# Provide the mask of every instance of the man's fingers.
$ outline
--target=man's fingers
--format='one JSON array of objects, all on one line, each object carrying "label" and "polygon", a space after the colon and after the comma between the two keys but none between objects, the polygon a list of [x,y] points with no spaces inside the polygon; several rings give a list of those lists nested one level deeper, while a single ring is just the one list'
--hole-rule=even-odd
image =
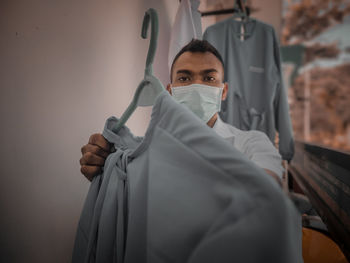
[{"label": "man's fingers", "polygon": [[80,165],[98,166],[103,166],[105,162],[105,158],[103,158],[97,155],[90,152],[86,152],[82,157],[80,160]]},{"label": "man's fingers", "polygon": [[96,145],[103,149],[104,151],[109,152],[110,152],[111,148],[111,144],[100,134],[96,133],[96,134],[91,135],[89,139],[89,144]]},{"label": "man's fingers", "polygon": [[106,159],[110,152],[107,152],[98,146],[90,144],[86,144],[88,145],[84,145],[81,149],[81,151],[83,155],[89,152],[99,156],[105,159]]},{"label": "man's fingers", "polygon": [[97,166],[82,165],[81,168],[81,173],[90,181],[92,181],[93,177],[101,173],[102,171],[101,167]]},{"label": "man's fingers", "polygon": [[108,142],[101,134],[94,134],[90,136],[88,144],[83,146],[81,149],[82,154],[82,158],[80,160],[81,169],[80,170],[83,175],[90,181],[92,181],[93,177],[101,173],[102,171],[102,167],[104,166],[105,160],[112,150],[114,150],[113,145]]}]

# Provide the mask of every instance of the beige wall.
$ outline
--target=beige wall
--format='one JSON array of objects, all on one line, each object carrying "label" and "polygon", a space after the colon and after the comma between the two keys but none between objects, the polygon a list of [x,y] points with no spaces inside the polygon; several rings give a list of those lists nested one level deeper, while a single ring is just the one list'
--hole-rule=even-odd
[{"label": "beige wall", "polygon": [[252,5],[256,8],[260,10],[258,11],[252,15],[255,18],[260,20],[273,26],[278,36],[279,36],[281,31],[282,15],[282,1],[280,0],[252,0]]},{"label": "beige wall", "polygon": [[[137,85],[143,77],[144,65],[149,42],[140,38],[141,27],[144,13],[151,6],[159,11],[160,29],[158,50],[155,62],[155,73],[165,84],[167,80],[167,57],[170,25],[175,15],[178,2],[173,0],[155,1],[130,0],[118,1],[107,0],[99,1],[50,1],[2,0],[0,4],[0,105],[1,109],[0,118],[1,131],[0,142],[1,172],[0,195],[0,248],[0,262],[70,262],[73,243],[77,223],[89,185],[80,173],[80,147],[85,144],[92,133],[101,132],[106,118],[112,115],[120,116],[130,102]],[[139,109],[131,118],[127,125],[138,135],[142,135],[148,124],[150,110]]]}]

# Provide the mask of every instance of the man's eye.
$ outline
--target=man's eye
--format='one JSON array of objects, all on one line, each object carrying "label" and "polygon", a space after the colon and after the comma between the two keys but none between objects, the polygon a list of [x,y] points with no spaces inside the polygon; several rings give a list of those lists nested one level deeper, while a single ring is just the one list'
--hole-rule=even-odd
[{"label": "man's eye", "polygon": [[215,81],[215,77],[210,76],[206,76],[205,79],[205,81],[209,81],[210,82]]},{"label": "man's eye", "polygon": [[179,77],[178,80],[182,82],[189,81],[189,77],[181,76],[183,77]]}]

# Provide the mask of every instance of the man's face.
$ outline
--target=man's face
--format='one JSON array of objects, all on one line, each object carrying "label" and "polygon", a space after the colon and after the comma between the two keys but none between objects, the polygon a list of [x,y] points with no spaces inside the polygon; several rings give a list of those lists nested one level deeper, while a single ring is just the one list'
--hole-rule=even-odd
[{"label": "man's face", "polygon": [[[218,88],[223,87],[223,90],[221,99],[225,100],[227,96],[228,84],[223,82],[224,74],[224,70],[222,65],[219,59],[214,55],[210,52],[185,52],[177,58],[173,66],[172,73],[172,83],[167,85],[167,90],[171,95],[171,87],[175,88],[181,86],[185,86],[193,84],[201,84],[211,86],[214,88]],[[207,123],[208,126],[213,127],[218,115],[217,112]]]},{"label": "man's face", "polygon": [[224,70],[222,65],[218,58],[215,57],[212,53],[208,52],[185,52],[177,58],[173,66],[172,75],[172,83],[167,85],[167,89],[171,94],[171,87],[185,86],[193,84],[201,84],[216,87],[224,87],[222,95],[222,100],[226,99],[228,86],[226,82],[223,85]]}]

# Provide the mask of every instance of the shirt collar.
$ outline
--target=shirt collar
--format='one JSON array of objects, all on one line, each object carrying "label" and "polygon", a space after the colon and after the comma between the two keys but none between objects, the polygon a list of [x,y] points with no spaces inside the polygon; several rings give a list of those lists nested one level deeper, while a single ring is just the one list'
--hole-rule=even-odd
[{"label": "shirt collar", "polygon": [[224,138],[228,138],[233,136],[232,131],[230,131],[226,123],[224,123],[220,118],[218,113],[218,116],[216,122],[214,123],[213,130],[220,136]]}]

